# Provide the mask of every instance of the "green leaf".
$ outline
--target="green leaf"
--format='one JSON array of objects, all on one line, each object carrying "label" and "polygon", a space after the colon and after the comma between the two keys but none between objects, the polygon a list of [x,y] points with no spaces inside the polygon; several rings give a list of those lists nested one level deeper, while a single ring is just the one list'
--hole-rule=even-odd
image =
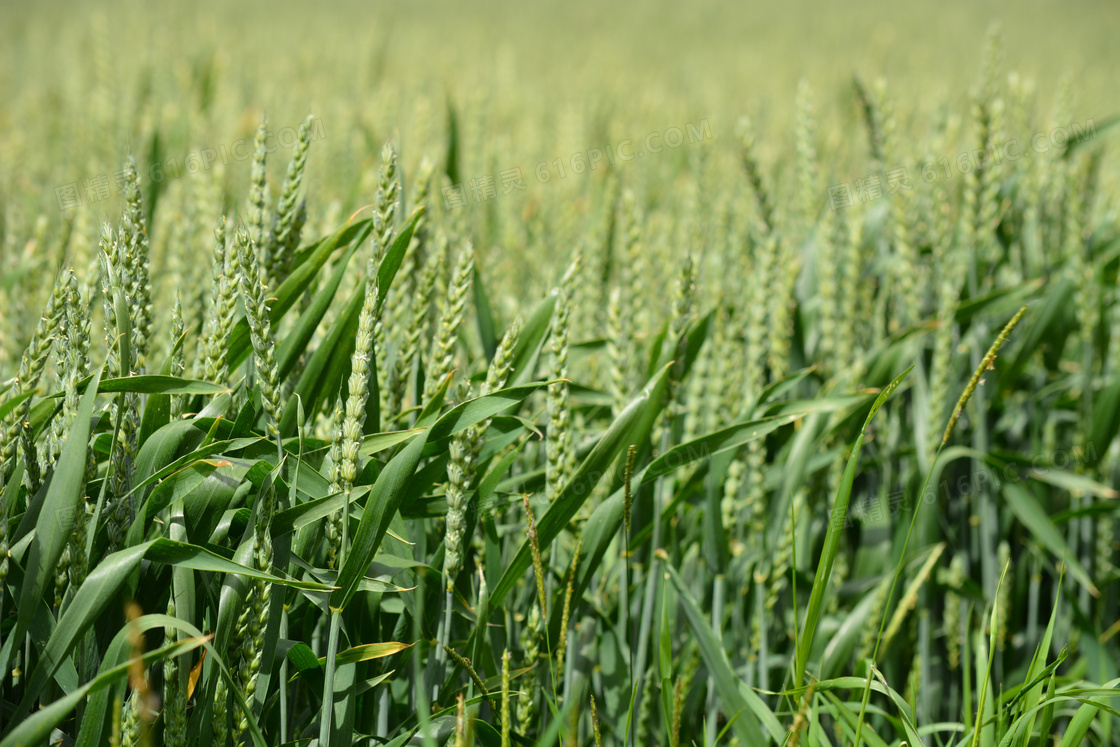
[{"label": "green leaf", "polygon": [[[1063,159],[1068,160],[1073,153],[1083,144],[1091,140],[1095,140],[1099,130],[1107,130],[1120,124],[1120,115],[1115,115],[1107,117],[1100,123],[1094,123],[1091,129],[1078,132],[1076,127],[1074,131],[1061,155]],[[1065,740],[1061,747],[1065,747]]]},{"label": "green leaf", "polygon": [[513,352],[509,385],[513,386],[526,383],[532,380],[540,352],[547,337],[557,296],[548,295],[538,304],[527,322],[523,325]]},{"label": "green leaf", "polygon": [[658,654],[658,670],[660,675],[661,703],[663,723],[667,731],[672,721],[672,714],[673,710],[672,701],[673,697],[672,688],[672,654],[669,612],[669,591],[668,586],[663,580],[661,586],[662,603],[661,608]]},{"label": "green leaf", "polygon": [[[1051,667],[1046,667],[1058,613],[1058,609],[1061,598],[1061,588],[1064,581],[1064,574],[1060,574],[1055,590],[1051,615],[1045,632],[1037,647],[1024,679],[1028,687],[1021,690],[1016,698],[1023,698],[1022,711],[1027,712],[1033,711],[1040,701],[1042,695],[1043,681],[1053,675],[1058,663],[1066,657],[1059,657],[1059,661],[1055,661]],[[1027,727],[1024,733],[1015,743],[1020,747],[1026,745],[1035,718],[1033,714],[1024,718],[1028,719]],[[1015,699],[1008,706],[1014,705]]]},{"label": "green leaf", "polygon": [[336,268],[327,282],[318,292],[313,301],[299,319],[294,327],[279,344],[276,353],[279,377],[282,381],[287,378],[312,339],[322,320],[330,308],[340,285],[349,272],[349,262],[361,246],[353,245],[336,264]]},{"label": "green leaf", "polygon": [[[145,406],[137,442],[141,447],[153,433],[170,421],[172,395],[162,393],[149,396]],[[170,376],[172,365],[175,355],[181,352],[187,335],[183,333],[175,342],[160,369],[161,376]]]},{"label": "green leaf", "polygon": [[289,681],[294,682],[299,676],[305,672],[321,670],[322,664],[309,645],[303,642],[291,641],[281,641],[282,645],[291,644],[285,655],[290,662],[296,666],[297,672]]},{"label": "green leaf", "polygon": [[[351,664],[390,656],[410,648],[414,644],[409,644],[397,642],[381,642],[356,646],[338,653],[336,659],[337,665]],[[325,662],[325,657],[320,657],[317,662],[322,666]]]},{"label": "green leaf", "polygon": [[425,430],[421,428],[407,430],[393,431],[368,435],[363,438],[359,452],[361,456],[369,457],[375,454],[391,448],[410,439]]},{"label": "green leaf", "polygon": [[824,598],[835,557],[839,549],[840,537],[845,524],[856,470],[867,430],[876,414],[912,370],[911,366],[884,388],[875,401],[852,448],[829,520],[824,544],[818,565],[806,613],[805,622],[797,648],[795,686],[799,688],[803,680],[813,640],[819,621]]},{"label": "green leaf", "polygon": [[[878,595],[882,594],[884,599],[891,582],[891,577],[885,574],[878,584],[874,585],[844,616],[839,628],[831,636],[822,656],[821,673],[822,679],[835,677],[842,667],[846,664],[867,626],[874,624],[870,619],[873,607],[878,603]],[[860,683],[861,690],[867,682],[864,678],[852,678]]]},{"label": "green leaf", "polygon": [[1118,715],[1116,711],[1108,708],[1107,704],[1087,698],[1071,720],[1063,736],[1060,747],[1078,747],[1083,744],[1090,727],[1096,718],[1099,711],[1103,709],[1111,712],[1113,716]]},{"label": "green leaf", "polygon": [[[546,547],[559,535],[592,492],[620,451],[629,443],[628,438],[631,430],[641,417],[649,401],[662,393],[667,383],[669,369],[667,365],[628,406],[623,410],[597,443],[543,517],[539,518],[537,523],[538,539],[541,547]],[[497,584],[490,592],[490,610],[497,609],[531,563],[531,551],[527,538],[522,543],[517,553],[509,563]]]},{"label": "green leaf", "polygon": [[[681,606],[692,630],[709,674],[713,679],[722,704],[723,711],[731,721],[731,725],[741,742],[760,747],[780,738],[783,731],[776,718],[749,688],[740,689],[740,683],[734,674],[723,648],[692,595],[687,585],[673,566],[663,558],[666,572],[676,588]],[[762,723],[769,735],[768,740],[760,728],[759,711],[764,715]],[[753,706],[746,701],[748,693],[758,700]]]},{"label": "green leaf", "polygon": [[1002,492],[1008,506],[1023,525],[1029,530],[1036,541],[1050,552],[1057,560],[1066,564],[1072,576],[1095,597],[1099,597],[1100,593],[1086,570],[1074,554],[1070,553],[1064,538],[1059,530],[1055,527],[1046,511],[1038,501],[1023,485],[1014,483],[1004,483]]},{"label": "green leaf", "polygon": [[510,387],[460,403],[443,415],[433,424],[427,437],[428,445],[426,456],[436,453],[447,439],[471,426],[488,419],[522,402],[534,392],[554,382],[537,382],[530,384]]},{"label": "green leaf", "polygon": [[44,602],[54,591],[54,577],[59,560],[71,536],[82,501],[92,414],[95,407],[100,370],[92,376],[93,385],[84,394],[55,469],[35,526],[36,536],[30,547],[18,606],[16,626],[10,635],[18,641],[23,638],[40,603]]},{"label": "green leaf", "polygon": [[[141,633],[161,628],[167,631],[180,631],[201,644],[206,650],[206,656],[214,663],[217,673],[226,683],[236,702],[244,708],[246,703],[225,662],[210,642],[210,636],[205,636],[189,621],[161,614],[148,614],[140,617],[128,625],[120,629],[109,646],[99,668],[102,673],[126,660],[131,654],[132,648],[129,634],[133,629]],[[103,734],[107,718],[111,712],[109,694],[104,688],[92,693],[86,706],[76,747],[98,747],[107,741],[107,734]],[[249,720],[249,729],[254,744],[259,747],[266,743],[254,718]]]},{"label": "green leaf", "polygon": [[[994,600],[990,603],[988,656],[984,671],[983,683],[979,689],[979,699],[974,724],[972,746],[977,747],[983,734],[986,747],[991,746],[994,729],[990,727],[986,729],[982,726],[986,719],[985,706],[992,708],[994,704],[990,702],[991,694],[991,675],[997,646],[998,624],[998,606]],[[996,588],[997,596],[1000,588],[1006,579],[1006,573],[1011,561],[1007,562],[1002,570],[1000,578]],[[977,651],[978,661],[981,651],[978,647]]]},{"label": "green leaf", "polygon": [[[136,494],[148,487],[194,464],[224,453],[239,451],[261,443],[268,443],[269,449],[273,445],[265,439],[257,436],[217,441],[210,440],[213,430],[204,438],[208,443],[172,461],[167,461],[181,445],[194,440],[190,438],[168,439],[167,443],[160,444],[159,450],[152,453],[142,448],[137,459],[137,477],[146,476],[134,486],[129,495]],[[194,427],[198,420],[192,422],[184,421],[179,436],[198,436],[198,430]],[[181,424],[173,422],[155,434],[156,438]],[[157,471],[152,471],[157,464],[164,464]],[[220,422],[215,420],[214,427]]]},{"label": "green leaf", "polygon": [[[372,217],[345,226],[312,247],[309,254],[297,255],[295,267],[277,290],[269,305],[269,315],[272,328],[276,329],[281,319],[309,286],[319,271],[338,248],[353,243],[360,244],[372,229]],[[231,331],[228,357],[230,371],[236,370],[250,354],[251,346],[247,319],[242,314]]]},{"label": "green leaf", "polygon": [[[21,747],[25,745],[47,744],[53,730],[84,700],[91,695],[115,682],[127,678],[132,662],[125,662],[100,673],[97,677],[64,696],[59,698],[18,724],[0,743],[0,747]],[[190,638],[144,654],[141,658],[143,666],[184,654],[201,646],[204,640],[200,638]]]},{"label": "green leaf", "polygon": [[286,437],[295,433],[298,407],[297,403],[302,401],[307,417],[313,417],[323,403],[333,399],[345,374],[349,369],[360,312],[364,301],[366,286],[364,282],[357,286],[347,304],[336,319],[334,325],[309,360],[284,408],[279,430]]},{"label": "green leaf", "polygon": [[454,106],[448,95],[447,104],[448,144],[444,171],[452,184],[459,183],[459,153],[457,117]]},{"label": "green leaf", "polygon": [[323,584],[283,579],[236,563],[203,548],[166,539],[158,539],[113,553],[102,560],[90,573],[67,608],[42,652],[39,664],[28,679],[23,700],[20,705],[17,720],[27,713],[43,688],[66,659],[81,634],[115,602],[116,595],[144,559],[196,570],[232,573],[301,589],[326,591],[332,588]]},{"label": "green leaf", "polygon": [[336,610],[344,609],[357,590],[358,586],[383,539],[390,522],[397,511],[405,489],[417,466],[426,443],[426,433],[416,437],[387,464],[371,488],[371,498],[367,502],[352,543],[346,554],[345,562],[340,570],[337,583],[338,587],[330,596],[330,606]]},{"label": "green leaf", "polygon": [[876,668],[872,667],[873,676],[879,681],[898,711],[909,747],[919,747],[925,744],[920,737],[914,724],[915,719],[910,705],[892,688],[888,684],[880,671]]},{"label": "green leaf", "polygon": [[131,371],[131,350],[130,346],[132,337],[131,318],[128,311],[128,306],[122,289],[118,286],[113,289],[114,314],[116,318],[117,343],[119,362],[118,372],[127,373]]},{"label": "green leaf", "polygon": [[727,427],[671,448],[652,462],[642,475],[642,484],[646,484],[685,465],[702,459],[706,459],[728,450],[734,450],[745,444],[763,437],[804,417],[808,412],[800,412],[794,414],[744,421]]},{"label": "green leaf", "polygon": [[297,589],[312,591],[329,591],[333,588],[326,584],[282,578],[234,562],[205,548],[168,539],[158,539],[145,544],[144,556],[147,560],[195,570],[235,574]]},{"label": "green leaf", "polygon": [[378,315],[386,300],[390,287],[403,261],[404,256],[408,248],[417,223],[425,211],[425,206],[419,206],[409,217],[386,252],[378,269],[377,284],[379,295],[376,310]]},{"label": "green leaf", "polygon": [[1120,377],[1116,377],[1101,390],[1094,398],[1087,443],[1093,447],[1087,450],[1087,456],[1092,466],[1096,466],[1107,453],[1120,428]]},{"label": "green leaf", "polygon": [[473,269],[472,287],[479,335],[487,361],[492,359],[496,351],[498,343],[494,320],[488,295],[485,290],[479,266],[476,262]]},{"label": "green leaf", "polygon": [[[99,380],[98,389],[99,393],[135,393],[152,395],[158,394],[214,395],[231,391],[228,387],[201,381],[166,375],[139,375]],[[85,392],[94,377],[88,377],[79,383],[79,391]],[[60,398],[65,394],[60,392],[50,396]]]},{"label": "green leaf", "polygon": [[[795,420],[792,415],[778,418],[765,418],[734,425],[675,448],[653,462],[632,479],[632,487],[635,492],[642,486],[655,482],[657,478],[683,466],[725,452],[728,443],[744,444],[763,437]],[[590,582],[623,522],[624,489],[620,488],[595,508],[582,530],[582,548],[572,595],[578,598]],[[665,517],[666,521],[670,510],[667,506]]]},{"label": "green leaf", "polygon": [[154,490],[138,511],[128,533],[127,545],[134,545],[142,542],[149,524],[161,511],[175,501],[183,499],[200,485],[224,463],[199,460],[200,461],[167,478]]},{"label": "green leaf", "polygon": [[1056,282],[1048,294],[1045,304],[1039,312],[1032,311],[1026,332],[1016,350],[1010,366],[1000,371],[998,383],[1001,392],[1008,392],[1018,380],[1029,361],[1045,340],[1048,344],[1061,346],[1064,342],[1064,338],[1056,333],[1063,316],[1070,311],[1074,287],[1069,275],[1063,274]]},{"label": "green leaf", "polygon": [[0,405],[0,421],[4,420],[22,404],[33,397],[36,392],[30,391],[10,398]]},{"label": "green leaf", "polygon": [[1090,495],[1107,498],[1115,498],[1119,495],[1117,491],[1090,478],[1088,476],[1052,468],[1030,469],[1028,473],[1031,478],[1071,492],[1080,492]]},{"label": "green leaf", "polygon": [[[329,516],[342,509],[346,501],[346,495],[340,492],[303,502],[277,513],[274,517],[270,526],[272,534],[276,537],[308,525]],[[350,498],[352,511],[355,503],[368,493],[370,486],[357,486],[352,490]]]}]

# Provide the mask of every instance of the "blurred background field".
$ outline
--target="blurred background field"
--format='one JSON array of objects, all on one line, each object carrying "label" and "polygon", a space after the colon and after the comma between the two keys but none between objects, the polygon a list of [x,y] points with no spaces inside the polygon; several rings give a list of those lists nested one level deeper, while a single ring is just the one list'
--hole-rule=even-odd
[{"label": "blurred background field", "polygon": [[[115,168],[129,147],[142,158],[158,130],[168,157],[250,136],[264,110],[277,126],[296,126],[308,112],[322,118],[329,136],[308,171],[323,208],[337,198],[351,208],[360,175],[370,173],[378,155],[369,143],[399,137],[406,165],[426,154],[442,158],[446,143],[446,102],[462,110],[464,174],[498,163],[529,164],[706,117],[723,147],[733,148],[735,120],[746,113],[758,120],[760,148],[772,160],[792,145],[791,119],[797,82],[804,77],[815,89],[822,139],[852,160],[828,163],[837,171],[864,158],[864,138],[851,86],[852,75],[887,78],[912,149],[941,109],[967,117],[969,87],[975,85],[985,29],[994,21],[1002,24],[1005,68],[1036,81],[1040,108],[1048,113],[1063,74],[1074,82],[1070,113],[1077,122],[1112,115],[1115,105],[1113,30],[1120,18],[1114,3],[956,2],[917,7],[888,2],[751,4],[654,2],[575,6],[559,3],[341,3],[312,7],[301,4],[85,4],[7,4],[1,78],[4,192],[30,208],[50,209],[54,186]],[[226,177],[236,186],[248,176],[237,172]]]},{"label": "blurred background field", "polygon": [[[796,85],[804,78],[814,89],[826,184],[847,182],[872,170],[852,77],[885,78],[896,103],[900,162],[915,175],[924,156],[951,158],[971,148],[966,127],[951,127],[939,153],[927,153],[928,135],[949,117],[968,117],[969,91],[975,87],[985,30],[994,22],[1002,26],[1003,66],[1035,86],[1036,125],[1043,129],[1108,118],[1118,109],[1113,74],[1118,53],[1111,37],[1120,12],[1112,2],[1089,2],[1071,9],[1059,3],[949,3],[917,8],[888,2],[748,4],[651,2],[572,7],[561,3],[331,3],[316,9],[300,4],[10,4],[6,7],[0,81],[0,178],[8,249],[36,234],[35,222],[46,216],[50,232],[83,211],[98,219],[120,208],[118,189],[107,200],[93,179],[112,176],[131,152],[155,191],[199,189],[188,169],[208,157],[227,166],[199,171],[229,203],[245,192],[249,172],[227,152],[238,140],[248,143],[262,115],[290,136],[307,114],[315,115],[322,138],[307,168],[311,218],[319,232],[369,201],[381,142],[398,142],[406,182],[423,156],[446,165],[449,108],[457,114],[457,170],[466,191],[472,179],[516,169],[531,179],[486,207],[514,222],[547,202],[570,221],[589,212],[607,167],[542,184],[535,167],[562,159],[569,173],[571,155],[705,122],[713,139],[617,169],[634,183],[657,182],[707,152],[705,190],[723,190],[737,168],[736,123],[745,114],[754,120],[761,160],[790,185]],[[57,190],[73,186],[82,197],[83,208],[61,210]],[[1005,135],[1025,140],[1035,133],[1009,128]],[[285,160],[274,157],[269,166],[278,180]],[[499,242],[524,240],[513,226]],[[1060,81],[1069,83],[1067,100],[1057,101]],[[554,279],[533,273],[545,286]]]}]

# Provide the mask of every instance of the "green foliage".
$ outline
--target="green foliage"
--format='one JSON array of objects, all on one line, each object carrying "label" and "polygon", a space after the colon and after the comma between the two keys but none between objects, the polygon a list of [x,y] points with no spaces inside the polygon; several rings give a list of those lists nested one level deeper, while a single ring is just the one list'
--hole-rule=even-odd
[{"label": "green foliage", "polygon": [[[568,91],[568,74],[506,58],[477,86],[426,91],[467,36],[422,45],[408,9],[355,64],[348,31],[323,49],[323,76],[287,54],[278,83],[249,66],[259,51],[224,30],[214,50],[177,28],[186,58],[156,53],[135,69],[119,69],[105,46],[168,33],[145,25],[160,12],[137,7],[121,32],[97,15],[89,29],[62,22],[51,33],[95,50],[83,94],[0,75],[0,263],[0,745],[516,744],[973,745],[1115,744],[1120,728],[1117,534],[1120,470],[1120,200],[1106,114],[1074,109],[1074,93],[1099,101],[1089,77],[1066,80],[1043,115],[1035,83],[1001,69],[1021,43],[994,27],[956,72],[977,81],[972,93],[934,102],[893,78],[807,71],[759,82],[758,95],[786,102],[774,109],[725,95],[718,115],[679,121],[679,112],[741,82],[735,66],[679,97],[667,84],[637,102],[622,73],[595,81],[596,114],[564,110],[535,89]],[[119,190],[46,215],[26,185],[46,190],[78,169],[120,173]],[[26,8],[2,35],[21,51],[45,33]],[[883,195],[863,183],[842,208],[827,185],[872,171]],[[492,34],[513,21],[479,5]],[[392,50],[426,49],[401,70]],[[266,119],[242,94],[272,102]],[[89,122],[63,123],[81,104]],[[1007,158],[1010,139],[1031,157]],[[464,20],[450,7],[438,28]],[[662,149],[636,131],[656,128]]]}]

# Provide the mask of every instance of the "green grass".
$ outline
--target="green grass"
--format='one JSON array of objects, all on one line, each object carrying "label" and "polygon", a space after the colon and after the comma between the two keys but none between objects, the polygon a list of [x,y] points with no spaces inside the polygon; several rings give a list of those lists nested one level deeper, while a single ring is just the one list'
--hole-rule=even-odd
[{"label": "green grass", "polygon": [[[328,20],[253,17],[245,35],[122,3],[84,24],[25,7],[13,12],[12,45],[50,68],[91,50],[85,90],[64,82],[42,94],[25,68],[0,79],[0,263],[0,746],[41,744],[808,745],[1115,745],[1120,728],[1120,637],[1116,527],[1120,470],[1120,224],[1109,88],[1094,68],[1058,77],[1054,37],[1085,40],[1075,59],[1092,59],[1100,34],[1070,19],[1009,18],[1002,31],[955,40],[944,72],[923,69],[929,46],[897,58],[891,29],[945,29],[982,11],[894,12],[868,1],[847,21],[821,8],[815,22],[853,30],[878,18],[878,51],[851,63],[769,75],[760,50],[729,51],[738,12],[705,4],[693,20],[660,3],[616,33],[587,28],[553,8],[438,8],[428,30],[412,8],[355,13],[314,67],[297,58]],[[170,29],[190,29],[183,58],[155,51],[122,73],[105,40],[179,39]],[[494,70],[468,60],[473,41],[494,41],[532,21],[556,32],[535,47],[519,36],[500,49]],[[707,82],[684,85],[648,50],[663,42]],[[1015,138],[1032,156],[966,168]],[[56,185],[82,189],[83,205],[59,209]],[[647,134],[703,132],[659,151]],[[44,28],[70,44],[57,61],[45,55]],[[768,16],[776,41],[804,8]],[[817,27],[818,59],[836,59],[835,37]],[[589,91],[573,84],[585,65],[606,71]],[[598,160],[626,139],[642,159]],[[834,210],[829,187],[852,187],[852,205]],[[103,198],[85,178],[122,173]],[[582,33],[615,43],[577,56]],[[377,38],[363,40],[356,18],[377,20]],[[283,48],[274,77],[257,67]],[[1083,138],[1050,138],[1077,123]],[[461,184],[466,207],[446,201]]]}]

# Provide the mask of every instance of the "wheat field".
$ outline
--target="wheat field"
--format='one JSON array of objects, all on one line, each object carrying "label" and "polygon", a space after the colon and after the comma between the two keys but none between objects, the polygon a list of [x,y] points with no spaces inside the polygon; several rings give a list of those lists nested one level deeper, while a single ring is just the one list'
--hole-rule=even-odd
[{"label": "wheat field", "polygon": [[0,747],[20,745],[486,745],[1072,746],[1120,744],[1120,174],[1116,157],[1120,9],[1112,3],[785,4],[366,3],[153,5],[117,0],[99,5],[9,3],[0,13],[0,694]]}]

